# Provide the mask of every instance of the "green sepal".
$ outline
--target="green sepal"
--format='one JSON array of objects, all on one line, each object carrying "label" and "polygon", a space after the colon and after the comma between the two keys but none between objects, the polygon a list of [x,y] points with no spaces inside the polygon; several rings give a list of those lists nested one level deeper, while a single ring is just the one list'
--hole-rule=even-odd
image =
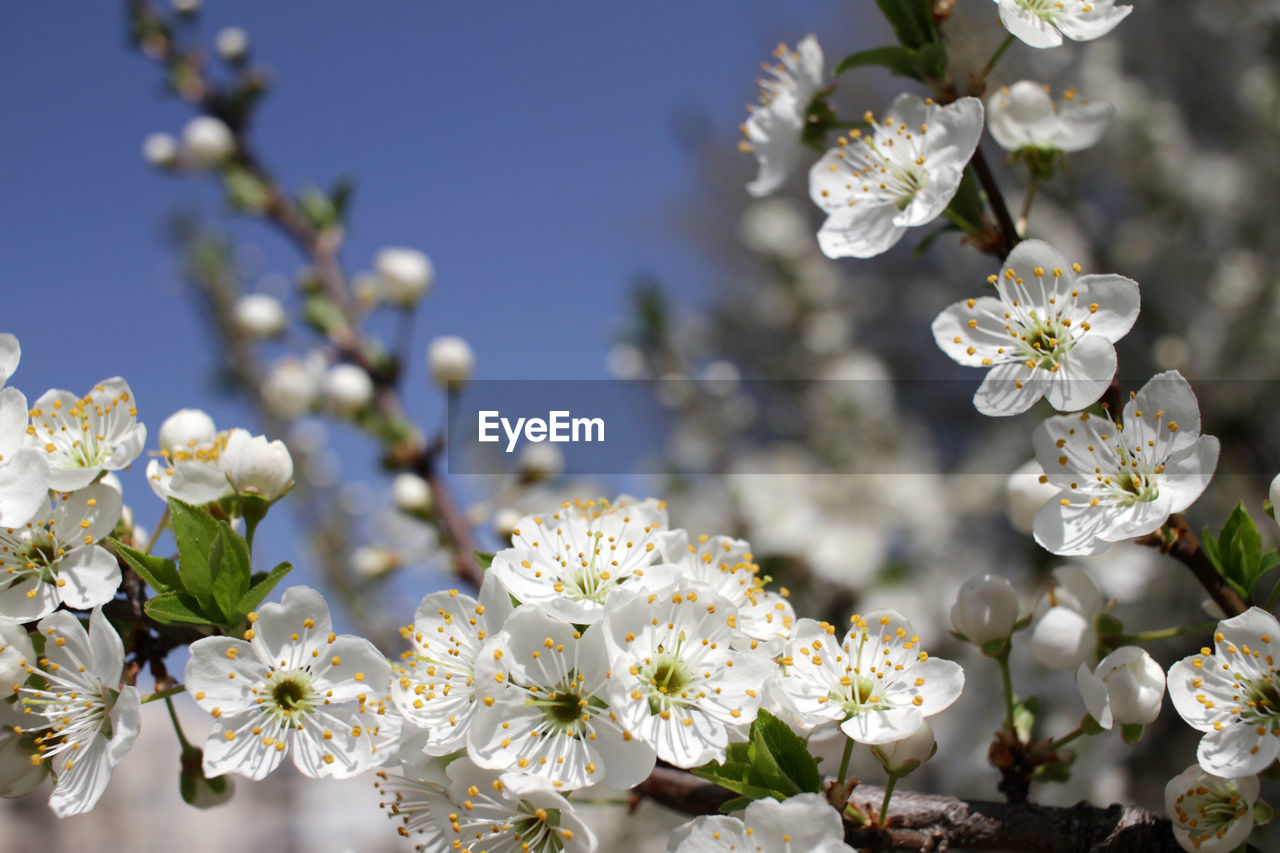
[{"label": "green sepal", "polygon": [[1275,809],[1263,800],[1257,800],[1254,805],[1253,816],[1255,825],[1266,825],[1275,817]]},{"label": "green sepal", "polygon": [[1122,737],[1125,743],[1130,745],[1135,744],[1141,741],[1144,734],[1145,728],[1144,724],[1124,724],[1121,728]]},{"label": "green sepal", "polygon": [[1033,736],[1035,723],[1040,710],[1040,704],[1037,696],[1032,695],[1016,701],[1013,711],[1013,722],[1014,730],[1020,741],[1027,743],[1031,741]]},{"label": "green sepal", "polygon": [[1081,724],[1081,727],[1087,735],[1094,736],[1100,734],[1106,730],[1092,715],[1086,714]]},{"label": "green sepal", "polygon": [[803,144],[818,152],[825,152],[829,146],[827,139],[830,132],[841,127],[838,116],[826,101],[826,97],[834,91],[834,86],[815,94],[806,107],[804,124],[801,136]]},{"label": "green sepal", "polygon": [[481,567],[481,568],[486,570],[490,568],[493,562],[495,556],[493,553],[489,553],[478,551],[474,551],[473,556],[476,561]]},{"label": "green sepal", "polygon": [[125,544],[116,539],[109,539],[109,547],[119,557],[157,593],[182,588],[177,566],[173,560],[148,554]]}]

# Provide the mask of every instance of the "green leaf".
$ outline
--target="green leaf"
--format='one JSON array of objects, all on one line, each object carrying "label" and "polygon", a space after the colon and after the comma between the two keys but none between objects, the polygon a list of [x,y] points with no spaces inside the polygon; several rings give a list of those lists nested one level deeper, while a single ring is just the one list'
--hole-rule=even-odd
[{"label": "green leaf", "polygon": [[260,213],[265,209],[270,197],[266,186],[261,179],[250,171],[240,166],[231,165],[224,170],[222,180],[228,203],[235,210],[247,213]]},{"label": "green leaf", "polygon": [[938,40],[939,35],[930,10],[931,0],[877,0],[877,4],[892,27],[900,43],[907,48],[917,49],[931,42]]},{"label": "green leaf", "polygon": [[240,621],[237,614],[238,604],[249,588],[251,571],[249,550],[245,539],[233,531],[226,522],[218,522],[218,533],[209,556],[211,576],[211,589],[213,597],[223,618],[222,624],[233,625]]},{"label": "green leaf", "polygon": [[945,45],[942,41],[934,41],[919,48],[914,58],[915,68],[919,79],[934,79],[941,78],[945,74],[948,58]]},{"label": "green leaf", "polygon": [[179,550],[179,576],[183,589],[198,602],[202,611],[211,614],[218,613],[212,590],[213,577],[210,563],[210,556],[219,534],[218,522],[204,507],[195,507],[174,499],[170,499],[171,522]]},{"label": "green leaf", "polygon": [[284,577],[292,570],[293,566],[288,562],[281,562],[262,578],[256,581],[240,599],[236,607],[237,615],[241,617],[257,607],[280,581]]},{"label": "green leaf", "polygon": [[172,625],[187,624],[214,624],[214,621],[204,614],[195,600],[179,592],[172,591],[159,594],[145,601],[144,610],[147,615],[159,623]]},{"label": "green leaf", "polygon": [[122,559],[157,593],[182,588],[176,565],[172,560],[148,554],[125,544],[115,539],[110,539],[109,544],[112,550]]},{"label": "green leaf", "polygon": [[487,570],[492,565],[495,554],[478,551],[473,552],[473,556],[477,562],[482,568]]},{"label": "green leaf", "polygon": [[838,64],[833,73],[837,76],[851,69],[861,67],[884,67],[901,76],[916,77],[916,64],[917,56],[915,50],[899,45],[891,45],[857,52],[846,57]]},{"label": "green leaf", "polygon": [[772,766],[776,767],[780,778],[793,788],[795,793],[809,792],[819,793],[821,785],[821,775],[816,761],[809,752],[805,741],[791,730],[787,724],[762,709],[752,727],[752,746],[759,758],[761,750],[767,750]]},{"label": "green leaf", "polygon": [[1270,556],[1263,557],[1261,537],[1253,520],[1242,503],[1238,503],[1216,537],[1205,527],[1202,537],[1202,547],[1206,555],[1217,571],[1243,596],[1247,596],[1263,573],[1277,564]]}]

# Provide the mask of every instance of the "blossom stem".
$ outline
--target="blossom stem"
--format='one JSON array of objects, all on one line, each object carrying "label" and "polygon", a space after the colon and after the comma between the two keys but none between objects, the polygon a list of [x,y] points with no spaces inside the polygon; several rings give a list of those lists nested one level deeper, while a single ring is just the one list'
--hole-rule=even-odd
[{"label": "blossom stem", "polygon": [[[192,748],[192,746],[186,738],[177,716],[174,706],[170,697],[167,693],[160,693],[154,694],[141,700],[145,702],[160,696],[163,696],[166,706],[169,715],[177,737],[184,752]],[[176,689],[184,689],[180,687]]]},{"label": "blossom stem", "polygon": [[1033,173],[1031,176],[1030,181],[1020,214],[1016,224],[1019,235],[1025,236],[1029,218],[1029,213],[1036,198],[1040,183],[1040,177]]},{"label": "blossom stem", "polygon": [[1175,626],[1167,628],[1138,632],[1133,634],[1119,634],[1106,638],[1119,643],[1133,643],[1165,639],[1209,632],[1215,628],[1217,622],[1208,622],[1185,626]]},{"label": "blossom stem", "polygon": [[169,522],[170,516],[170,510],[166,502],[166,507],[158,521],[144,549],[144,553],[150,554],[157,541],[161,533]]},{"label": "blossom stem", "polygon": [[1081,725],[1071,732],[1049,743],[1047,751],[1055,751],[1076,739],[1086,734],[1085,727]]},{"label": "blossom stem", "polygon": [[1015,732],[1014,723],[1014,716],[1015,702],[1009,665],[1009,649],[1007,644],[1005,650],[995,658],[1000,668],[1002,679],[1002,685],[1005,703],[1005,729],[1011,734]]},{"label": "blossom stem", "polygon": [[879,816],[879,822],[881,826],[888,826],[888,811],[892,795],[897,781],[899,777],[896,773],[890,773],[886,785]]},{"label": "blossom stem", "polygon": [[1012,45],[1015,40],[1015,36],[1009,33],[984,66],[977,78],[977,90],[985,89],[985,84],[988,77],[998,64],[1006,51]]},{"label": "blossom stem", "polygon": [[143,704],[162,699],[169,703],[171,697],[186,691],[185,685],[176,685],[176,686],[155,692],[140,699],[140,703]]},{"label": "blossom stem", "polygon": [[838,775],[838,783],[842,784],[845,782],[851,758],[852,750],[854,743],[853,739],[847,739],[843,752]]},{"label": "blossom stem", "polygon": [[975,150],[971,162],[975,173],[995,217],[1002,243],[995,248],[1001,261],[1006,259],[1014,246],[1021,240],[1002,193],[979,145]]}]

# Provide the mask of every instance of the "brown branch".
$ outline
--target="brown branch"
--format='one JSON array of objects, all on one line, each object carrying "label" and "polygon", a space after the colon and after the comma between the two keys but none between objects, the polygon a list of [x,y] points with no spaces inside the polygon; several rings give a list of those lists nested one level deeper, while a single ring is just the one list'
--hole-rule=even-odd
[{"label": "brown branch", "polygon": [[1002,244],[997,247],[997,252],[1002,262],[1006,259],[1014,246],[1021,240],[1015,224],[1008,209],[1006,202],[980,146],[975,149],[971,162],[976,176],[985,194],[996,219]]},{"label": "brown branch", "polygon": [[[1043,853],[1179,853],[1168,820],[1139,807],[1115,805],[1103,809],[1084,803],[1063,807],[971,801],[951,797],[896,791],[891,802],[889,827],[870,826],[845,818],[845,842],[865,852],[958,850],[1035,851]],[[632,790],[636,802],[645,796],[687,815],[714,814],[735,794],[680,770],[658,767],[650,777]],[[870,816],[877,812],[884,795],[884,788],[859,785],[848,802]]]},{"label": "brown branch", "polygon": [[1234,588],[1230,586],[1210,561],[1202,549],[1198,538],[1180,513],[1174,513],[1161,530],[1135,540],[1140,544],[1155,547],[1186,565],[1201,585],[1227,617],[1238,615],[1248,610],[1248,605]]}]

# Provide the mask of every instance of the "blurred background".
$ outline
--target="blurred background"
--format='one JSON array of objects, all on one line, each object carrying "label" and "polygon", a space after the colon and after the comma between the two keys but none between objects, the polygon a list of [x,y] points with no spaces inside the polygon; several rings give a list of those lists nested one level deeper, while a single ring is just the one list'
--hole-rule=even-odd
[{"label": "blurred background", "polygon": [[[914,621],[933,653],[960,660],[969,672],[966,694],[938,723],[939,757],[904,786],[996,799],[985,753],[1001,704],[996,668],[946,637],[946,612],[960,583],[983,570],[1010,576],[1029,612],[1057,561],[1026,534],[1026,484],[1010,489],[1005,476],[1031,457],[1030,430],[1047,409],[999,422],[973,417],[969,399],[979,380],[937,351],[928,324],[943,306],[978,292],[995,263],[944,234],[918,259],[914,232],[893,253],[869,262],[827,261],[812,238],[822,218],[807,199],[803,170],[774,198],[752,201],[743,189],[756,167],[735,145],[760,65],[776,45],[817,33],[831,69],[843,55],[890,41],[869,3],[704,0],[696,4],[277,4],[211,0],[178,33],[208,51],[222,27],[241,26],[250,36],[249,64],[267,85],[249,134],[260,157],[291,192],[352,180],[340,259],[354,281],[384,245],[412,246],[431,256],[437,285],[413,313],[370,306],[366,329],[404,357],[403,401],[426,435],[442,425],[446,398],[429,380],[424,353],[433,337],[458,334],[476,351],[476,379],[659,379],[651,404],[670,426],[658,475],[560,476],[558,459],[527,459],[512,475],[450,478],[483,547],[498,548],[514,513],[622,490],[667,497],[673,526],[749,538],[765,572],[791,589],[799,613],[844,622],[852,610],[892,605]],[[151,434],[177,408],[202,407],[224,428],[243,425],[289,440],[302,488],[262,529],[258,558],[299,564],[292,581],[324,586],[345,628],[374,637],[389,654],[421,595],[452,583],[435,525],[396,511],[377,445],[350,424],[318,410],[279,412],[226,354],[247,353],[263,377],[324,350],[304,329],[263,345],[236,338],[225,317],[228,301],[245,292],[275,295],[298,317],[301,255],[261,221],[229,212],[224,189],[206,173],[175,175],[146,163],[141,144],[154,131],[179,135],[194,111],[167,88],[162,70],[131,46],[123,4],[8,5],[0,38],[0,108],[8,118],[0,145],[0,271],[7,324],[24,348],[14,384],[33,399],[49,387],[81,391],[110,374],[128,378]],[[1108,39],[1044,52],[1013,45],[992,82],[1029,78],[1117,105],[1117,120],[1100,146],[1070,158],[1065,174],[1042,189],[1028,227],[1090,271],[1123,273],[1142,284],[1143,315],[1118,350],[1126,390],[1168,367],[1184,371],[1201,397],[1206,431],[1223,438],[1222,472],[1190,520],[1216,527],[1240,499],[1276,540],[1260,509],[1267,483],[1279,470],[1280,248],[1272,202],[1280,185],[1280,6],[1261,0],[1186,0],[1175,15],[1145,3]],[[369,780],[302,784],[285,770],[208,813],[184,807],[177,794],[177,744],[155,707],[138,743],[94,813],[57,823],[39,795],[0,804],[0,849],[91,847],[105,828],[124,850],[169,849],[176,818],[193,852],[255,842],[319,851],[399,849]],[[1160,810],[1163,784],[1194,758],[1194,738],[1169,708],[1139,746],[1117,753],[1118,733],[1084,742],[1070,783],[1036,786],[1032,797],[1052,803],[1133,801]],[[1085,562],[1132,631],[1203,620],[1199,593],[1182,567],[1145,548],[1123,546]],[[1070,676],[1039,669],[1016,648],[1015,685],[1058,709],[1041,722],[1042,736],[1069,731],[1084,713]],[[978,69],[1003,38],[989,2],[959,3],[946,34],[959,67]],[[834,99],[843,117],[882,107],[905,85],[874,69],[843,75]],[[150,528],[161,514],[138,466],[121,476],[138,524]],[[620,849],[663,849],[662,819],[640,840],[623,820],[600,839]],[[1025,175],[996,166],[1012,209],[1020,208]],[[1191,637],[1151,649],[1165,666],[1200,645]],[[205,725],[189,706],[189,734]]]}]

